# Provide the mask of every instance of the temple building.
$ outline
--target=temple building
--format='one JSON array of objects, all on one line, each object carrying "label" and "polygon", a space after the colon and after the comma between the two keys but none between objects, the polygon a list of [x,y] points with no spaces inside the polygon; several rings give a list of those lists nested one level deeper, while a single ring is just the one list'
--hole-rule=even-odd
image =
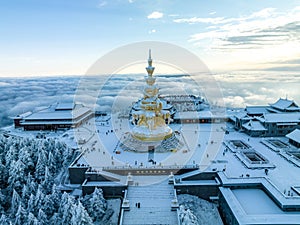
[{"label": "temple building", "polygon": [[268,136],[266,137],[275,136],[284,136],[289,133],[298,128],[300,128],[300,108],[294,101],[281,98],[272,104],[269,104],[269,106],[247,106],[244,111],[242,111],[231,116],[228,118],[235,124],[235,129],[245,131],[248,135],[257,137],[260,136]]},{"label": "temple building", "polygon": [[65,128],[77,127],[89,119],[93,117],[93,113],[90,108],[83,106],[85,105],[72,103],[57,103],[36,112],[27,112],[13,117],[15,128],[22,128],[25,130],[55,130]]}]

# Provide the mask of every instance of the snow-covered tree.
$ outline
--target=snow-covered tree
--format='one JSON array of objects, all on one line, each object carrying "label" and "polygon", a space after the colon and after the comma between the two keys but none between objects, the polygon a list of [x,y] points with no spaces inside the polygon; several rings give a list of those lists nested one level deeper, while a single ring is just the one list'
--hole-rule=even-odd
[{"label": "snow-covered tree", "polygon": [[39,223],[36,217],[30,212],[28,215],[27,224],[30,225],[39,225]]},{"label": "snow-covered tree", "polygon": [[56,225],[61,224],[60,222],[61,220],[58,213],[54,213],[52,217],[50,218],[49,223],[50,224]]},{"label": "snow-covered tree", "polygon": [[44,194],[42,191],[42,186],[40,185],[39,184],[38,189],[35,197],[34,208],[34,212],[35,212],[39,211],[37,210],[41,208],[44,202],[45,195]]},{"label": "snow-covered tree", "polygon": [[74,201],[74,197],[73,197],[66,193],[65,192],[62,196],[61,205],[60,203],[59,212],[59,216],[61,219],[60,224],[62,225],[66,224],[70,224],[72,216],[73,210],[74,212],[74,207],[75,203]]},{"label": "snow-covered tree", "polygon": [[199,224],[196,216],[192,213],[190,209],[185,209],[184,206],[181,205],[179,211],[179,215],[180,221],[182,225],[195,225]]},{"label": "snow-covered tree", "polygon": [[22,192],[22,197],[21,197],[23,202],[27,202],[28,198],[29,198],[30,194],[28,187],[26,184],[24,184],[22,190],[21,194]]},{"label": "snow-covered tree", "polygon": [[42,209],[39,209],[37,219],[39,223],[39,225],[46,225],[48,223],[47,216]]},{"label": "snow-covered tree", "polygon": [[0,160],[0,188],[6,188],[8,177],[8,171],[2,161],[2,157],[0,156],[1,157]]},{"label": "snow-covered tree", "polygon": [[27,208],[27,212],[32,213],[34,213],[35,209],[35,196],[32,194],[31,194],[28,201]]},{"label": "snow-covered tree", "polygon": [[18,149],[16,147],[16,143],[12,142],[11,143],[9,146],[9,149],[6,154],[5,157],[6,166],[7,165],[11,165],[12,161],[17,161],[18,157]]},{"label": "snow-covered tree", "polygon": [[24,163],[20,160],[14,161],[13,159],[9,172],[9,176],[8,180],[9,190],[15,189],[16,190],[20,193],[26,180],[25,171],[24,172],[25,167]]},{"label": "snow-covered tree", "polygon": [[45,175],[43,180],[42,183],[41,182],[44,192],[48,194],[51,193],[52,187],[54,183],[53,176],[51,175],[49,170],[47,166],[45,167],[45,171],[44,173]]},{"label": "snow-covered tree", "polygon": [[35,194],[37,189],[37,184],[34,180],[33,176],[29,173],[27,176],[26,183],[26,185],[28,189],[29,193],[31,193]]},{"label": "snow-covered tree", "polygon": [[90,216],[95,220],[101,219],[104,216],[106,208],[107,208],[107,203],[103,196],[103,192],[102,189],[96,188],[95,187],[94,193],[93,191],[92,195],[88,196],[84,199],[84,203],[86,207],[88,210]]},{"label": "snow-covered tree", "polygon": [[58,191],[56,185],[54,184],[52,188],[51,198],[53,202],[53,207],[56,209],[58,209],[60,205],[61,199],[62,194],[60,193],[62,192]]},{"label": "snow-covered tree", "polygon": [[[13,137],[5,138],[0,133],[0,211],[1,215],[0,220],[0,225],[16,224],[33,225],[42,225],[46,223],[50,224],[60,225],[71,224],[71,219],[73,224],[92,224],[91,217],[83,206],[81,202],[75,203],[75,198],[66,193],[61,194],[54,183],[54,179],[62,169],[65,169],[64,165],[68,165],[75,156],[72,149],[68,148],[64,143],[53,139],[41,140],[26,138]],[[95,209],[95,218],[105,212],[106,206],[106,202],[101,191],[97,190],[94,195],[90,195],[91,202],[88,203]],[[99,201],[96,205],[97,198]]]},{"label": "snow-covered tree", "polygon": [[27,221],[27,214],[23,207],[22,206],[21,202],[19,206],[18,205],[18,210],[15,216],[15,220],[14,225],[24,225]]},{"label": "snow-covered tree", "polygon": [[10,224],[10,221],[8,217],[4,214],[2,214],[0,218],[0,225],[6,225]]},{"label": "snow-covered tree", "polygon": [[28,173],[33,172],[34,168],[35,167],[34,162],[32,158],[32,153],[31,155],[30,150],[28,146],[26,146],[22,148],[19,152],[19,160],[21,160],[25,166],[25,172]]},{"label": "snow-covered tree", "polygon": [[21,199],[18,193],[14,190],[13,189],[13,193],[11,201],[11,214],[14,215],[17,211],[20,204],[21,206]]},{"label": "snow-covered tree", "polygon": [[54,203],[51,197],[51,194],[47,195],[46,195],[44,199],[43,204],[41,207],[41,208],[49,218],[56,210],[54,207]]},{"label": "snow-covered tree", "polygon": [[4,211],[4,207],[6,203],[6,199],[4,194],[2,194],[2,191],[0,187],[0,213],[1,215]]},{"label": "snow-covered tree", "polygon": [[47,160],[46,153],[44,149],[42,149],[39,151],[37,163],[35,169],[35,177],[38,182],[40,182],[44,179],[45,173],[45,169],[47,164]]},{"label": "snow-covered tree", "polygon": [[72,212],[71,225],[93,225],[93,222],[91,218],[84,207],[80,201],[78,201],[76,205],[74,207]]}]

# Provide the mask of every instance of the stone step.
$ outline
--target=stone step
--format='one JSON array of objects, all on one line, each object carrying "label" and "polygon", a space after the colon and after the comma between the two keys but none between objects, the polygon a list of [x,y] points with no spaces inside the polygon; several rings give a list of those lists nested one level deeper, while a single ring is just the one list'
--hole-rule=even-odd
[{"label": "stone step", "polygon": [[[169,185],[166,179],[164,182],[150,185],[148,186],[129,186],[127,192],[127,198],[130,203],[130,211],[124,211],[123,224],[168,224],[177,225],[177,215],[176,211],[171,211],[171,200],[174,199],[174,189],[172,185]],[[140,204],[140,208],[137,208],[135,204],[139,202]]]}]

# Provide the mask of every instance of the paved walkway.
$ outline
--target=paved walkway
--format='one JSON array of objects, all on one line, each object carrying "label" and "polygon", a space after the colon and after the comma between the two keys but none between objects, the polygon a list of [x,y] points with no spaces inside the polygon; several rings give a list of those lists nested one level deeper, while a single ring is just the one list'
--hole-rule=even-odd
[{"label": "paved walkway", "polygon": [[[164,180],[163,182],[155,184],[144,186],[129,186],[128,189],[127,198],[130,202],[130,211],[124,211],[123,223],[124,225],[143,224],[164,224],[177,225],[177,211],[171,211],[171,201],[174,197],[174,192],[173,185],[168,184],[168,180]],[[140,202],[140,208],[136,207],[136,203]]]}]

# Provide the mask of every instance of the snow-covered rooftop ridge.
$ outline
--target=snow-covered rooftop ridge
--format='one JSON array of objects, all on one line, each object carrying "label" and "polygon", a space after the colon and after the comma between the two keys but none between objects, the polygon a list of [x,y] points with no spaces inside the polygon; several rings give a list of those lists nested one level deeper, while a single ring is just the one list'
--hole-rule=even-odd
[{"label": "snow-covered rooftop ridge", "polygon": [[284,123],[295,122],[297,123],[300,122],[300,112],[296,112],[298,113],[267,113],[263,114],[263,116],[259,117],[255,117],[262,122]]},{"label": "snow-covered rooftop ridge", "polygon": [[286,135],[286,137],[292,140],[298,142],[296,143],[300,143],[300,130],[298,129],[296,129],[290,133]]},{"label": "snow-covered rooftop ridge", "polygon": [[248,130],[257,131],[266,131],[267,129],[262,125],[260,121],[256,121],[250,120],[250,121],[244,124],[243,127]]},{"label": "snow-covered rooftop ridge", "polygon": [[268,106],[246,106],[246,109],[245,109],[248,114],[262,114],[268,112],[267,107]]},{"label": "snow-covered rooftop ridge", "polygon": [[11,118],[15,119],[21,119],[27,117],[33,113],[30,111],[26,112],[25,112],[14,117]]},{"label": "snow-covered rooftop ridge", "polygon": [[298,105],[293,101],[292,100],[284,99],[280,98],[278,101],[272,104],[270,104],[271,107],[282,110],[288,110],[289,108],[294,109],[300,109]]}]

